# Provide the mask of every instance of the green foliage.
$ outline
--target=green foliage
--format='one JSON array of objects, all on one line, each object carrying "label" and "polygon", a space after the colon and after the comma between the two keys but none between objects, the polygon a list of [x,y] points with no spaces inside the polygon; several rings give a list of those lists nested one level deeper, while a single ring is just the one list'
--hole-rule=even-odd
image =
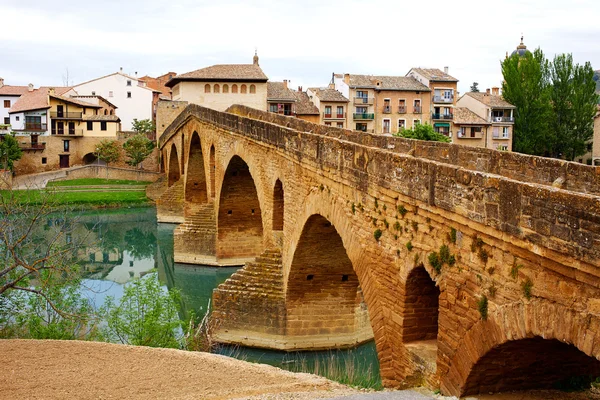
[{"label": "green foliage", "polygon": [[410,241],[406,243],[406,247],[410,253],[411,250],[412,252],[413,246],[411,241]]},{"label": "green foliage", "polygon": [[418,231],[418,223],[416,221],[412,221],[411,224],[413,231],[416,232]]},{"label": "green foliage", "polygon": [[319,187],[320,191],[323,191],[324,189],[324,185],[322,184],[321,183]]},{"label": "green foliage", "polygon": [[510,272],[510,276],[514,279],[516,280],[518,276],[519,269],[523,267],[523,265],[522,264],[518,264],[515,262],[511,268]]},{"label": "green foliage", "polygon": [[437,252],[433,252],[429,254],[428,259],[429,263],[432,267],[437,273],[440,273],[442,268],[442,262]]},{"label": "green foliage", "polygon": [[387,207],[385,203],[382,207],[383,211],[386,211],[387,209]]},{"label": "green foliage", "polygon": [[378,200],[377,198],[374,198],[374,204],[376,209],[378,209],[379,205]]},{"label": "green foliage", "polygon": [[477,304],[482,320],[487,320],[488,314],[488,299],[486,295],[484,295],[478,300]]},{"label": "green foliage", "polygon": [[374,232],[374,237],[376,241],[380,241],[378,240],[380,239],[382,235],[382,231],[380,229],[376,229]]},{"label": "green foliage", "polygon": [[399,222],[397,220],[394,224],[394,228],[396,231],[400,231],[401,230],[401,226]]},{"label": "green foliage", "polygon": [[456,243],[457,236],[457,232],[455,228],[451,228],[448,239],[449,239],[450,242],[454,244]]},{"label": "green foliage", "polygon": [[484,243],[482,239],[477,237],[477,235],[475,235],[472,240],[471,247],[471,252],[475,252],[483,247]]},{"label": "green foliage", "polygon": [[372,219],[372,223],[375,227],[377,224],[377,218],[373,217]]},{"label": "green foliage", "polygon": [[482,247],[480,247],[477,254],[480,260],[485,264],[488,262],[489,254],[486,249],[485,249]]},{"label": "green foliage", "polygon": [[356,210],[356,207],[354,203],[352,203],[351,208],[352,214],[355,214]]},{"label": "green foliage", "polygon": [[531,297],[531,290],[533,286],[533,283],[530,278],[528,278],[521,284],[524,296],[528,299],[532,298]]},{"label": "green foliage", "polygon": [[117,141],[105,139],[103,140],[97,145],[94,153],[96,157],[104,161],[108,164],[116,162],[120,159],[121,155],[121,150],[119,145]]},{"label": "green foliage", "polygon": [[156,128],[154,123],[149,119],[138,120],[134,118],[133,120],[132,127],[133,131],[134,131],[139,134],[146,135],[146,134],[155,132]]},{"label": "green foliage", "polygon": [[448,264],[450,260],[450,251],[448,246],[444,244],[440,247],[439,252],[439,256],[442,263],[443,264]]},{"label": "green foliage", "polygon": [[493,284],[489,287],[488,292],[490,296],[490,297],[494,298],[497,291],[495,284]]},{"label": "green foliage", "polygon": [[141,134],[138,134],[128,139],[123,145],[123,148],[125,151],[126,156],[130,158],[126,163],[132,166],[137,166],[143,162],[154,150],[155,144],[151,141],[145,136]]},{"label": "green foliage", "polygon": [[23,153],[19,146],[17,139],[11,135],[5,135],[0,141],[0,169],[9,170],[13,172],[14,162],[20,159]]},{"label": "green foliage", "polygon": [[435,132],[434,128],[429,124],[418,124],[412,129],[405,129],[403,128],[398,132],[393,135],[395,136],[412,139],[423,140],[427,141],[450,142],[450,138],[442,134]]},{"label": "green foliage", "polygon": [[399,205],[397,208],[398,211],[401,216],[404,217],[406,215],[407,211],[407,210],[404,205]]},{"label": "green foliage", "polygon": [[450,255],[448,261],[448,265],[451,266],[455,265],[456,261],[456,259],[455,255]]},{"label": "green foliage", "polygon": [[383,222],[386,229],[390,228],[389,227],[389,224],[387,220],[385,219],[384,218]]},{"label": "green foliage", "polygon": [[180,321],[177,313],[176,304],[177,294],[173,292],[166,292],[160,287],[156,272],[131,282],[125,286],[123,296],[117,305],[113,297],[108,297],[101,311],[106,323],[104,334],[108,341],[126,344],[155,347],[180,348],[181,342],[177,330],[180,326]]},{"label": "green foliage", "polygon": [[480,92],[479,88],[478,87],[478,82],[473,82],[473,83],[470,87],[470,92]]}]

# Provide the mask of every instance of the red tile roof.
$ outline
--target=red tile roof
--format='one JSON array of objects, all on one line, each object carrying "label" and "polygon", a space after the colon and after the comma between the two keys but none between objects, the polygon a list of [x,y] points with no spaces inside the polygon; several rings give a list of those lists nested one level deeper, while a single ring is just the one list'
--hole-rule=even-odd
[{"label": "red tile roof", "polygon": [[165,84],[167,85],[165,86],[172,87],[181,81],[246,81],[265,82],[269,79],[267,77],[259,66],[255,64],[225,64],[223,65],[215,65],[178,75]]},{"label": "red tile roof", "polygon": [[48,97],[48,92],[49,88],[45,87],[40,87],[39,89],[35,89],[32,91],[28,91],[21,96],[9,110],[9,113],[15,113],[25,111],[33,110],[46,109],[50,108]]},{"label": "red tile roof", "polygon": [[0,87],[0,95],[11,96],[20,96],[28,92],[28,87],[26,86],[20,86],[4,85]]}]

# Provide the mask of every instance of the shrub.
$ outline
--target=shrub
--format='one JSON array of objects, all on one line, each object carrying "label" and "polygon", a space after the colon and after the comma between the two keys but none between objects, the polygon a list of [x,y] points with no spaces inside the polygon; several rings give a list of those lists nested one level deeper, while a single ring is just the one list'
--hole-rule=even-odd
[{"label": "shrub", "polygon": [[531,297],[531,290],[533,286],[533,283],[530,278],[527,278],[522,284],[522,288],[524,296],[528,299],[532,298]]},{"label": "shrub", "polygon": [[406,243],[406,247],[410,253],[411,250],[412,252],[413,246],[411,241],[410,241]]},{"label": "shrub", "polygon": [[433,269],[438,273],[440,273],[442,268],[442,263],[439,256],[437,252],[433,252],[429,254],[428,259],[429,262]]},{"label": "shrub", "polygon": [[487,320],[488,314],[488,299],[486,295],[483,295],[478,301],[477,303],[478,307],[482,320]]},{"label": "shrub", "polygon": [[408,211],[407,210],[404,205],[399,205],[397,208],[398,211],[401,216],[404,217]]},{"label": "shrub", "polygon": [[382,235],[382,231],[380,229],[376,229],[374,232],[374,237],[376,241],[380,241],[378,240],[380,239]]},{"label": "shrub", "polygon": [[457,232],[455,228],[451,228],[449,235],[449,241],[454,244],[456,243],[457,236]]}]

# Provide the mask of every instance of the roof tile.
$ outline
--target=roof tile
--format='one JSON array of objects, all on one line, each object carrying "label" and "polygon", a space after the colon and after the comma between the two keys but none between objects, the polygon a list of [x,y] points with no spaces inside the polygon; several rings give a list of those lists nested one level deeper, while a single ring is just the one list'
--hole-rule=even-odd
[{"label": "roof tile", "polygon": [[356,88],[370,88],[378,90],[392,90],[415,91],[430,91],[432,90],[412,77],[394,76],[386,76],[360,75],[350,74],[350,81],[349,86]]},{"label": "roof tile", "polygon": [[318,97],[320,101],[337,102],[343,102],[347,103],[350,100],[345,97],[338,91],[334,89],[326,88],[310,88],[310,91],[314,93]]},{"label": "roof tile", "polygon": [[497,95],[480,92],[467,92],[465,95],[472,97],[480,102],[493,108],[516,108],[515,106],[509,103],[503,99],[501,95]]},{"label": "roof tile", "polygon": [[491,125],[491,124],[466,107],[454,107],[454,116],[453,121],[455,125]]},{"label": "roof tile", "polygon": [[436,68],[412,68],[411,70],[416,72],[431,81],[439,81],[454,82],[458,82],[458,79],[455,78]]}]

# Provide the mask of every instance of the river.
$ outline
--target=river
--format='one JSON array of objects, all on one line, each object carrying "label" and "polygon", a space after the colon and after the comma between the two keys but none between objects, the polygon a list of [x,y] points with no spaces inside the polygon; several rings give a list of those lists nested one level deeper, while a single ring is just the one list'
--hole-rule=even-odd
[{"label": "river", "polygon": [[[77,252],[78,263],[82,266],[85,278],[82,284],[85,292],[95,306],[102,305],[107,295],[119,299],[127,282],[145,275],[157,268],[159,281],[168,289],[179,289],[180,297],[178,307],[181,320],[185,320],[192,310],[198,316],[204,315],[213,290],[239,268],[223,268],[173,263],[173,233],[175,225],[157,223],[155,208],[123,209],[91,211],[65,217],[76,221],[70,240],[77,241],[83,238],[86,245]],[[379,365],[373,341],[353,349],[312,352],[289,352],[226,346],[219,348],[218,352],[248,361],[264,363],[293,371],[311,372],[349,383],[372,387],[380,387]],[[53,225],[50,218],[44,225]]]}]

